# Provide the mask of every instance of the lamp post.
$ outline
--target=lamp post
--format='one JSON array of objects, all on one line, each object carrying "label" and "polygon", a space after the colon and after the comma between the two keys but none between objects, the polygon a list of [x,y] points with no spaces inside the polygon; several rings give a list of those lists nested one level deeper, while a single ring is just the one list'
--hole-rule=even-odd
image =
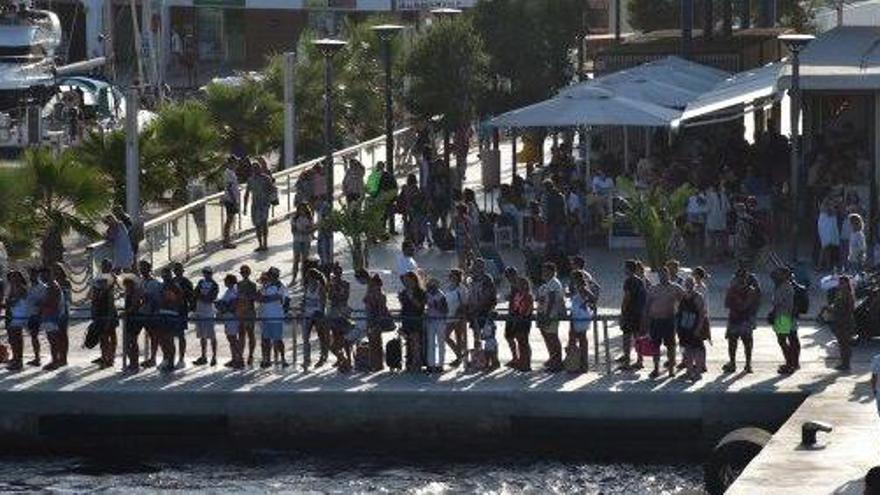
[{"label": "lamp post", "polygon": [[376,25],[372,28],[381,42],[383,47],[383,60],[385,75],[385,119],[386,147],[386,165],[393,175],[394,167],[394,135],[392,85],[392,41],[398,33],[404,29],[404,26],[392,24]]},{"label": "lamp post", "polygon": [[[344,41],[333,39],[320,39],[313,41],[313,45],[317,47],[325,59],[324,118],[324,136],[326,177],[328,194],[326,212],[331,212],[335,190],[333,149],[332,94],[332,57],[348,43]],[[319,232],[319,252],[323,253],[322,260],[331,260],[333,255],[333,233]]]},{"label": "lamp post", "polygon": [[779,40],[785,43],[791,54],[790,64],[792,69],[789,92],[790,104],[790,154],[791,166],[790,188],[792,199],[791,209],[792,217],[792,235],[791,256],[793,264],[798,262],[798,245],[800,233],[800,223],[803,218],[803,206],[802,189],[803,167],[801,149],[801,142],[800,122],[802,110],[802,99],[800,85],[800,53],[815,37],[811,35],[799,34],[787,34],[779,36]]}]

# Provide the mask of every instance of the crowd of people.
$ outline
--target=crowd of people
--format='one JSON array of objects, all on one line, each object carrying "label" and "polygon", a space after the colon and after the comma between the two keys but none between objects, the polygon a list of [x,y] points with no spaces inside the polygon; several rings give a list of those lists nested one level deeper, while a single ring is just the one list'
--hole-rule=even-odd
[{"label": "crowd of people", "polygon": [[[412,256],[414,246],[406,240],[395,270],[400,289],[392,295],[379,275],[359,269],[349,281],[338,264],[322,267],[316,259],[305,260],[301,291],[292,291],[281,280],[281,271],[274,266],[256,276],[248,265],[219,279],[206,267],[197,281],[188,279],[180,263],[162,269],[156,277],[149,262],[139,261],[136,273],[120,272],[109,259],[101,263],[101,273],[91,284],[88,315],[71,312],[71,284],[62,266],[7,273],[7,295],[2,305],[11,349],[9,370],[42,365],[41,337],[49,341],[48,371],[67,366],[70,325],[87,320],[84,345],[100,352],[93,362],[102,368],[114,367],[120,335],[128,373],[155,366],[168,373],[186,366],[188,330],[193,329],[200,348],[192,366],[218,366],[217,330],[221,328],[230,352],[225,366],[234,369],[300,366],[305,371],[327,365],[331,355],[339,372],[374,372],[386,369],[436,373],[459,366],[475,372],[501,368],[499,337],[503,337],[511,358],[504,365],[520,372],[532,371],[534,353],[530,333],[536,327],[548,357],[541,368],[549,372],[583,373],[588,369],[591,328],[598,315],[601,290],[579,255],[566,260],[565,267],[546,261],[536,279],[509,265],[496,281],[483,258],[473,257],[464,269],[454,268],[443,279],[426,276]],[[675,260],[647,275],[642,262],[627,260],[620,315],[624,351],[617,361],[620,371],[640,370],[648,358],[653,368],[649,376],[654,379],[683,370],[686,380],[698,381],[706,370],[706,341],[712,338],[705,294],[709,275],[701,266],[685,277]],[[753,332],[757,326],[763,294],[756,275],[741,267],[731,281],[725,298],[729,360],[722,371],[736,372],[738,346],[741,341],[745,352],[744,373],[752,373]],[[786,268],[773,270],[768,322],[777,336],[783,358],[778,373],[793,374],[800,366],[797,318],[805,312],[802,290]],[[841,342],[841,370],[849,369],[849,341],[852,336],[852,287],[844,277],[834,330]],[[29,337],[33,359],[24,362],[25,339]],[[390,310],[388,297],[396,297],[399,312]],[[317,361],[313,361],[312,344],[317,342]],[[564,348],[559,334],[567,329]]]}]

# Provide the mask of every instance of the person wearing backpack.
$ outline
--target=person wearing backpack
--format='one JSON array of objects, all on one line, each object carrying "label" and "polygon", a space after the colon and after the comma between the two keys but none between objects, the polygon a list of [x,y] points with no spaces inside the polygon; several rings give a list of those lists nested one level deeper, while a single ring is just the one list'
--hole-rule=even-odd
[{"label": "person wearing backpack", "polygon": [[682,358],[687,370],[685,378],[695,382],[701,379],[706,350],[704,341],[708,338],[706,331],[707,312],[704,298],[696,289],[695,278],[689,277],[684,280],[685,292],[677,310],[676,317],[677,334],[682,351]]},{"label": "person wearing backpack", "polygon": [[790,270],[785,267],[779,267],[772,272],[771,277],[775,286],[773,294],[771,313],[768,318],[777,336],[777,340],[785,360],[785,364],[781,365],[777,371],[781,374],[786,375],[794,373],[799,367],[800,344],[797,333],[795,294],[795,288]]}]

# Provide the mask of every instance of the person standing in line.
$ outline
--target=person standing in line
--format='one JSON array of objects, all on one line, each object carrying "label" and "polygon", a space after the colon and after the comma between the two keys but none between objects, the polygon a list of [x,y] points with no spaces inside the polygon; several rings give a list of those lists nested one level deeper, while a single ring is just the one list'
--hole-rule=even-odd
[{"label": "person standing in line", "polygon": [[871,375],[870,384],[872,393],[875,399],[878,415],[880,415],[880,354],[876,354],[872,359],[871,364]]},{"label": "person standing in line", "polygon": [[793,374],[799,367],[799,361],[800,345],[797,333],[797,324],[795,316],[794,299],[794,288],[792,282],[792,275],[789,269],[781,267],[772,272],[771,277],[775,285],[770,316],[773,328],[777,336],[777,340],[784,357],[785,363],[779,367],[778,372],[784,375]]},{"label": "person standing in line", "polygon": [[752,373],[753,333],[756,327],[758,312],[761,300],[761,288],[756,276],[741,267],[737,271],[727,291],[725,298],[725,305],[728,310],[728,323],[726,332],[729,360],[721,369],[726,373],[732,373],[736,371],[736,357],[738,342],[742,341],[745,354],[745,366],[744,371],[747,375]]},{"label": "person standing in line", "polygon": [[220,288],[213,278],[213,270],[209,267],[205,267],[202,271],[203,277],[197,284],[195,288],[195,295],[196,301],[194,315],[196,319],[196,332],[200,342],[201,354],[199,358],[192,363],[196,366],[203,366],[209,363],[207,359],[207,345],[210,341],[212,357],[210,361],[210,366],[217,366],[217,344],[215,330],[214,311]]},{"label": "person standing in line", "polygon": [[[4,243],[0,240],[0,302],[6,293],[7,283],[7,277],[9,269],[9,257]],[[2,303],[0,303],[0,309],[2,309]]]},{"label": "person standing in line", "polygon": [[320,201],[316,210],[317,216],[317,252],[322,268],[329,267],[333,259],[333,231],[329,219],[332,212],[332,206],[329,200],[324,199]]},{"label": "person standing in line", "polygon": [[564,288],[557,277],[557,268],[555,263],[548,262],[543,265],[542,274],[544,282],[537,291],[538,314],[538,325],[545,343],[550,359],[543,365],[546,371],[554,373],[562,370],[562,350],[558,332],[560,320],[565,317],[566,308]]},{"label": "person standing in line", "polygon": [[179,338],[186,326],[186,315],[184,311],[188,309],[187,295],[180,284],[175,281],[172,269],[164,268],[161,272],[162,283],[159,310],[159,315],[161,328],[160,333],[160,345],[163,355],[163,363],[158,369],[163,372],[168,373],[175,371],[175,348],[174,341],[175,337]]},{"label": "person standing in line", "polygon": [[472,263],[470,281],[468,288],[467,308],[474,337],[474,349],[480,349],[481,335],[483,330],[486,325],[486,321],[495,310],[497,303],[497,289],[494,281],[487,271],[485,259],[479,258]]},{"label": "person standing in line", "polygon": [[236,216],[241,212],[241,203],[240,188],[237,174],[235,168],[236,163],[231,156],[226,162],[223,175],[223,196],[221,201],[225,210],[225,217],[222,231],[223,247],[227,249],[233,249],[235,246],[231,239],[231,235]]},{"label": "person standing in line", "polygon": [[69,350],[69,336],[70,310],[72,303],[72,297],[73,289],[72,284],[66,270],[62,264],[56,262],[52,267],[52,273],[62,292],[63,300],[59,322],[58,347],[58,368],[67,366]]},{"label": "person standing in line", "polygon": [[405,240],[401,246],[401,252],[396,258],[394,275],[400,280],[407,272],[418,272],[419,268],[418,264],[414,258],[415,248],[412,242]]},{"label": "person standing in line", "polygon": [[518,362],[514,364],[514,369],[524,372],[531,372],[531,357],[532,353],[529,339],[534,309],[534,301],[531,284],[527,277],[518,276],[515,282],[517,290],[511,301],[510,312],[513,328],[513,335],[516,342],[518,353]]},{"label": "person standing in line", "polygon": [[622,341],[623,345],[623,355],[617,359],[621,370],[638,370],[643,368],[642,355],[637,352],[635,365],[630,366],[630,358],[635,338],[642,333],[642,320],[646,298],[646,290],[644,280],[638,276],[638,262],[634,260],[627,260],[624,264],[626,276],[623,286],[623,297],[621,307],[621,328],[623,335]]},{"label": "person standing in line", "polygon": [[313,268],[304,275],[304,282],[302,312],[303,321],[302,326],[302,336],[304,360],[302,365],[303,371],[308,371],[311,366],[311,336],[313,330],[317,333],[320,347],[320,357],[315,366],[319,369],[327,360],[327,331],[325,317],[328,293],[327,282],[322,272]]},{"label": "person standing in line", "polygon": [[696,283],[693,277],[687,277],[684,282],[685,293],[678,307],[676,315],[676,324],[679,342],[682,348],[682,361],[685,365],[687,379],[695,382],[700,380],[702,375],[705,361],[705,351],[706,327],[707,315],[704,297],[696,288]]},{"label": "person standing in line", "polygon": [[247,366],[253,366],[253,361],[256,345],[255,325],[256,321],[256,303],[259,296],[258,286],[250,279],[252,273],[249,265],[241,265],[239,272],[241,278],[237,285],[236,315],[239,320],[239,328],[240,342],[242,349],[242,358],[244,354],[245,341],[247,341]]},{"label": "person standing in line", "polygon": [[282,368],[286,368],[290,365],[286,362],[283,338],[283,328],[285,316],[283,306],[283,302],[288,296],[287,288],[280,281],[280,271],[272,266],[265,275],[258,299],[261,304],[262,361],[259,366],[264,369],[272,366],[272,355],[273,349],[280,356]]},{"label": "person standing in line", "polygon": [[461,202],[455,205],[455,212],[452,219],[452,226],[454,234],[456,255],[457,255],[458,266],[460,270],[465,270],[473,258],[476,245],[472,236],[472,230],[467,206]]},{"label": "person standing in line", "polygon": [[41,366],[41,348],[39,336],[40,325],[41,321],[40,316],[40,305],[46,291],[46,287],[41,279],[40,281],[39,272],[35,267],[28,270],[29,276],[28,299],[29,317],[27,326],[34,354],[34,359],[26,363],[30,366],[37,367]]},{"label": "person standing in line", "polygon": [[426,294],[418,274],[414,272],[408,272],[402,276],[403,289],[398,295],[401,309],[400,314],[402,325],[401,330],[405,337],[406,343],[406,371],[413,373],[420,371],[423,364],[422,354],[424,335],[424,321],[426,301]]},{"label": "person standing in line", "polygon": [[244,203],[247,204],[249,197],[251,200],[251,219],[256,231],[256,235],[258,246],[253,252],[263,252],[268,250],[268,218],[272,200],[272,194],[274,187],[271,177],[268,172],[257,165],[253,165],[251,169],[251,175],[247,183],[247,187],[245,193]]},{"label": "person standing in line", "polygon": [[346,373],[352,369],[352,357],[351,346],[348,341],[348,335],[352,329],[351,320],[352,313],[349,303],[351,289],[349,283],[343,277],[343,269],[337,261],[331,267],[327,293],[327,316],[326,320],[330,336],[329,348],[336,358],[336,366],[339,372]]},{"label": "person standing in line", "polygon": [[314,219],[314,215],[308,203],[298,203],[294,214],[291,218],[291,226],[293,242],[293,265],[291,287],[295,285],[300,268],[305,272],[305,262],[308,260],[310,249],[316,228]]},{"label": "person standing in line", "polygon": [[394,328],[394,324],[387,306],[387,299],[383,291],[383,282],[377,274],[370,276],[365,273],[361,276],[368,276],[367,283],[367,290],[364,300],[368,329],[368,340],[370,348],[371,362],[371,370],[375,372],[384,370],[384,351],[381,332]]},{"label": "person standing in line", "polygon": [[[512,368],[519,363],[519,358],[517,350],[517,342],[514,336],[514,323],[510,318],[505,322],[504,337],[508,344],[512,356],[510,361],[505,365]],[[507,297],[509,311],[513,304],[513,300],[516,296],[519,289],[517,282],[519,275],[515,267],[509,266],[504,269],[504,275],[508,283],[509,289]]]},{"label": "person standing in line", "polygon": [[432,278],[427,283],[426,305],[427,319],[427,373],[442,373],[445,362],[445,332],[447,321],[448,307],[446,296],[440,288],[439,282]]},{"label": "person standing in line", "polygon": [[850,276],[842,275],[838,281],[838,287],[832,304],[833,316],[833,331],[838,344],[841,362],[836,368],[838,371],[849,372],[851,368],[850,364],[852,352],[852,339],[855,333],[855,296],[852,282]]},{"label": "person standing in line", "polygon": [[144,303],[144,295],[135,275],[123,276],[122,282],[124,302],[122,314],[124,336],[123,343],[124,351],[128,364],[122,372],[134,374],[139,372],[139,350],[138,341],[141,331],[144,326],[141,316]]},{"label": "person standing in line", "polygon": [[63,359],[61,355],[60,328],[64,302],[64,296],[62,290],[55,277],[53,271],[46,267],[40,269],[40,277],[46,287],[46,292],[40,303],[40,330],[46,334],[50,349],[50,362],[43,369],[49,371],[57,369],[61,366]]},{"label": "person standing in line", "polygon": [[221,298],[217,302],[217,313],[218,317],[224,324],[225,333],[230,350],[231,360],[224,364],[224,366],[235,370],[240,370],[244,368],[243,351],[243,343],[240,323],[236,314],[238,305],[238,290],[237,292],[238,279],[234,274],[229,274],[224,277],[224,284],[225,290]]},{"label": "person standing in line", "polygon": [[589,347],[587,333],[592,323],[597,296],[591,291],[587,279],[586,271],[576,270],[572,274],[573,289],[571,299],[571,321],[567,348],[569,352],[576,352],[580,354],[581,372],[587,372],[589,359]]},{"label": "person standing in line", "polygon": [[728,238],[727,229],[727,219],[730,208],[730,205],[722,185],[710,185],[707,190],[705,195],[706,203],[706,225],[705,223],[709,251],[710,261],[714,262],[723,258],[724,254],[727,250],[727,242]]},{"label": "person standing in line", "polygon": [[[659,283],[647,289],[646,310],[646,322],[645,327],[649,329],[649,334],[655,348],[659,349],[661,345],[665,346],[667,351],[667,361],[666,365],[670,378],[675,375],[676,348],[675,335],[675,316],[680,302],[684,296],[684,291],[681,286],[671,282],[668,269],[662,266],[657,273]],[[659,352],[653,357],[654,369],[649,377],[656,380],[660,375],[660,357]]]},{"label": "person standing in line", "polygon": [[144,300],[138,315],[143,324],[150,341],[149,355],[140,365],[144,368],[156,367],[156,358],[160,345],[163,341],[164,326],[160,317],[160,312],[162,297],[163,283],[154,277],[152,271],[152,265],[143,259],[139,264],[140,282]]},{"label": "person standing in line", "polygon": [[29,313],[28,290],[27,281],[21,272],[14,270],[8,272],[6,278],[8,288],[5,301],[5,323],[12,356],[7,366],[8,371],[13,372],[21,371],[23,360],[23,332],[28,325]]},{"label": "person standing in line", "polygon": [[446,325],[446,343],[453,351],[456,357],[450,365],[454,368],[458,367],[465,361],[467,352],[466,319],[466,306],[467,296],[466,289],[463,285],[463,272],[458,269],[451,269],[448,276],[448,284],[444,292],[446,298],[448,319]]},{"label": "person standing in line", "polygon": [[183,265],[179,262],[175,262],[172,266],[173,278],[173,282],[178,285],[183,295],[178,312],[177,312],[180,317],[176,320],[177,326],[174,331],[177,338],[179,360],[178,358],[177,368],[184,368],[186,364],[185,362],[186,348],[186,332],[189,326],[189,313],[195,310],[197,301],[195,288],[191,281],[186,277]]}]

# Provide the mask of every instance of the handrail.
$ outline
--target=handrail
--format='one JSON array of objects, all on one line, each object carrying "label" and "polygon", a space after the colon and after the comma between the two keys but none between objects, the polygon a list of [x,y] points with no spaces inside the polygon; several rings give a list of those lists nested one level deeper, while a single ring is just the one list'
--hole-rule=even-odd
[{"label": "handrail", "polygon": [[[224,192],[220,191],[191,202],[183,206],[153,218],[144,223],[144,230],[151,228],[191,212],[223,197]],[[348,155],[372,146],[384,144],[386,137],[384,135],[344,148],[333,153],[334,159]],[[302,170],[321,163],[325,160],[325,157],[320,157],[296,165],[292,167],[275,172],[272,176],[277,181]],[[105,245],[108,241],[102,240],[85,246],[87,250],[95,250]],[[412,127],[406,127],[393,132],[394,138],[412,131]],[[242,192],[246,186],[240,185]]]}]

